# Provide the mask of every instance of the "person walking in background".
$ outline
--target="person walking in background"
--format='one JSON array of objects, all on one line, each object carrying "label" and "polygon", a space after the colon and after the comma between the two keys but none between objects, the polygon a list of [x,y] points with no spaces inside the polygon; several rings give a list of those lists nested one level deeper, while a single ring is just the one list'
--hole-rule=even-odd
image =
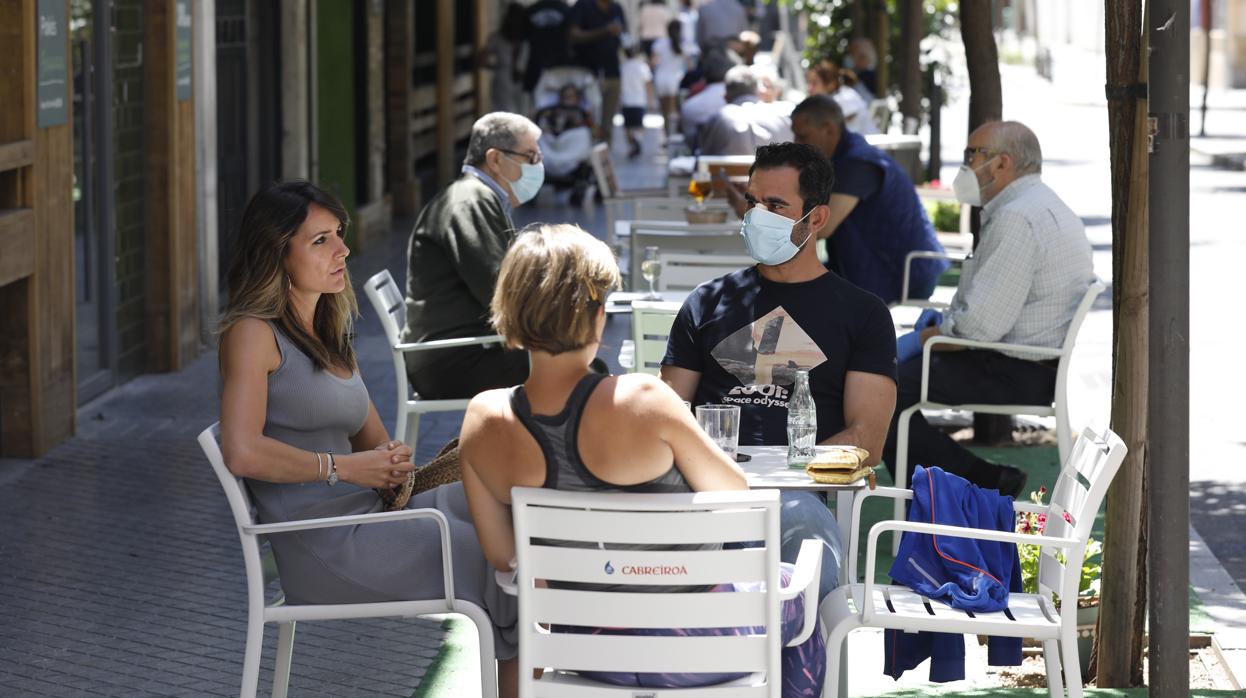
[{"label": "person walking in background", "polygon": [[659,39],[667,35],[667,25],[675,18],[666,0],[646,0],[640,8],[638,22],[638,31],[641,49],[648,58],[652,58],[652,49],[655,42]]},{"label": "person walking in background", "polygon": [[685,41],[683,37],[683,24],[678,20],[673,20],[667,24],[666,35],[654,41],[652,53],[653,75],[653,85],[665,123],[667,136],[677,132],[680,84],[691,63],[699,52],[694,42]]},{"label": "person walking in background", "polygon": [[621,66],[621,109],[625,132],[629,147],[628,156],[632,158],[638,157],[642,150],[645,114],[654,101],[653,76],[648,64],[639,49],[632,45],[625,48],[626,57]]},{"label": "person walking in background", "polygon": [[727,42],[737,40],[740,34],[749,28],[747,12],[738,0],[708,0],[697,10],[696,41],[703,52],[714,46],[725,46]]},{"label": "person walking in background", "polygon": [[696,35],[696,27],[698,19],[698,12],[695,0],[681,0],[678,18],[682,28],[681,41],[685,44],[697,44]]},{"label": "person walking in background", "polygon": [[565,0],[539,0],[527,8],[528,33],[527,37],[528,47],[526,66],[523,81],[523,90],[531,96],[545,69],[573,65],[568,35],[570,8]]},{"label": "person walking in background", "polygon": [[618,112],[620,93],[620,59],[621,37],[628,30],[622,7],[613,0],[577,0],[569,15],[569,37],[577,63],[598,77],[602,98],[602,109],[600,121],[597,126],[597,139],[610,145],[614,116]]},{"label": "person walking in background", "polygon": [[525,46],[529,25],[527,11],[517,2],[511,1],[507,6],[499,29],[490,36],[481,57],[483,65],[492,71],[491,86],[492,110],[519,113],[525,113],[529,111],[523,101],[522,82]]},{"label": "person walking in background", "polygon": [[870,114],[868,104],[857,91],[851,87],[857,80],[855,74],[849,70],[842,69],[832,61],[824,59],[810,66],[806,75],[808,96],[829,94],[839,105],[848,129],[862,135],[878,134],[880,130]]}]

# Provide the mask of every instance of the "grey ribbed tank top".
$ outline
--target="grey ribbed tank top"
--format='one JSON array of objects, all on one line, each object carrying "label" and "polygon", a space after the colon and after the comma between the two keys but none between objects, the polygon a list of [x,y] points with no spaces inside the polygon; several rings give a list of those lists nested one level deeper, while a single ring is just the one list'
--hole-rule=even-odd
[{"label": "grey ribbed tank top", "polygon": [[[546,463],[546,479],[541,487],[557,490],[587,492],[606,491],[644,493],[684,493],[693,491],[680,471],[673,465],[662,475],[649,481],[632,485],[615,485],[599,479],[588,470],[581,459],[578,446],[579,425],[589,396],[606,375],[591,373],[582,378],[573,389],[563,410],[557,415],[534,415],[521,385],[513,387],[510,400],[513,411],[540,446]],[[680,593],[707,590],[708,586],[670,585],[627,585],[572,583],[549,581],[550,587],[589,590],[661,593]],[[605,549],[628,550],[694,550],[719,549],[718,545],[687,545],[665,546],[642,544],[605,545]],[[543,544],[561,547],[587,547],[579,542],[540,539]]]},{"label": "grey ribbed tank top", "polygon": [[[352,452],[350,437],[359,432],[367,418],[369,402],[367,390],[357,369],[349,378],[341,378],[326,370],[317,370],[312,361],[270,320],[281,356],[279,367],[269,375],[264,435],[300,449],[346,455]],[[292,483],[272,483],[255,480],[247,480],[261,521],[276,522],[307,518],[300,513],[313,506],[361,492],[363,488],[343,482],[331,487],[322,482]],[[353,503],[343,502],[343,511],[356,508],[359,501],[356,497]],[[329,515],[320,506],[316,515]],[[308,474],[312,472],[313,461],[309,459]]]}]

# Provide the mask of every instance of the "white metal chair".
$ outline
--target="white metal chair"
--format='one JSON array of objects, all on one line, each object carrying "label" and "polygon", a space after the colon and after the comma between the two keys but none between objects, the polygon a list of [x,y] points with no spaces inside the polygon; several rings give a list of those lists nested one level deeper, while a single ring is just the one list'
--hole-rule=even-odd
[{"label": "white metal chair", "polygon": [[[789,586],[779,585],[779,494],[774,490],[674,494],[582,493],[518,487],[511,490],[517,554],[516,584],[519,602],[520,697],[651,696],[780,696],[781,601],[803,593],[808,600],[817,599],[822,546],[813,540],[804,541]],[[573,674],[577,670],[636,672],[746,672],[751,675],[728,684],[686,689],[641,689],[603,684]],[[712,585],[727,582],[765,582],[764,592],[637,593],[537,587],[537,580],[620,585]],[[595,635],[549,632],[548,624],[619,628],[762,627],[765,634],[709,637]],[[763,541],[765,547],[725,550],[628,550],[609,547],[630,544],[668,546]],[[803,632],[788,645],[802,644],[814,630],[814,603],[806,602]],[[557,547],[555,540],[589,547]],[[547,669],[539,679],[532,677],[535,668]]]},{"label": "white metal chair", "polygon": [[[1102,500],[1128,449],[1117,435],[1108,430],[1101,438],[1087,428],[1077,440],[1059,475],[1048,506],[1014,503],[1016,511],[1048,515],[1042,536],[905,521],[881,521],[869,530],[864,581],[857,581],[856,566],[862,502],[870,496],[889,496],[901,503],[912,498],[912,490],[881,487],[861,495],[854,502],[847,567],[850,583],[837,588],[824,601],[819,612],[827,635],[828,676],[838,675],[841,648],[851,630],[862,627],[878,627],[912,632],[923,631],[1031,638],[1042,640],[1050,696],[1064,696],[1064,685],[1072,698],[1083,696],[1076,638],[1076,603],[1086,545]],[[905,586],[875,584],[878,537],[887,530],[1041,546],[1037,594],[1017,593],[1009,594],[1009,609],[1002,612],[969,614],[920,595]],[[1053,593],[1065,602],[1057,609],[1052,599]],[[827,681],[824,697],[833,695],[831,681]],[[1055,555],[1057,550],[1065,554],[1064,564]]]},{"label": "white metal chair", "polygon": [[[282,698],[287,694],[296,622],[303,621],[389,617],[409,617],[448,613],[464,614],[477,626],[480,647],[481,694],[488,698],[495,698],[497,694],[492,623],[487,613],[475,604],[455,597],[452,554],[447,520],[437,509],[410,509],[393,512],[315,519],[269,524],[257,524],[248,492],[242,479],[233,475],[226,467],[219,445],[219,423],[214,423],[198,435],[198,442],[219,480],[230,506],[239,535],[247,575],[248,623],[240,696],[252,698],[257,694],[264,625],[277,622],[279,628],[272,696]],[[441,570],[445,593],[443,597],[425,600],[348,604],[287,605],[281,597],[270,603],[265,600],[266,583],[261,552],[262,536],[324,528],[382,523],[415,518],[433,519],[437,524],[441,541]]]},{"label": "white metal chair", "polygon": [[634,347],[634,367],[632,372],[641,372],[656,375],[660,374],[660,362],[666,351],[670,329],[682,304],[673,302],[636,300],[632,302],[632,336]]},{"label": "white metal chair", "polygon": [[405,323],[405,303],[403,295],[387,270],[382,270],[368,279],[364,289],[377,314],[391,348],[397,387],[397,414],[395,424],[395,439],[406,443],[415,449],[418,441],[419,418],[423,413],[465,410],[470,399],[425,400],[411,390],[407,375],[404,355],[409,352],[434,350],[468,346],[499,344],[502,337],[495,335],[440,340],[410,343],[403,343],[400,338],[401,330]]},{"label": "white metal chair", "polygon": [[[718,268],[718,273],[698,273],[704,277],[689,286],[683,274],[679,277],[688,290],[701,282],[754,263],[748,256],[746,245],[739,233],[738,223],[689,225],[675,222],[637,221],[632,227],[630,245],[630,279],[634,288],[643,288],[641,268],[646,247],[655,246],[660,249],[664,263],[661,284],[665,285],[667,276],[666,259],[676,260],[676,267],[681,262],[693,262],[689,266],[711,265]],[[675,275],[680,275],[680,270],[675,270]],[[692,257],[700,257],[699,262]]]},{"label": "white metal chair", "polygon": [[[1055,416],[1059,457],[1063,463],[1069,456],[1072,439],[1068,413],[1068,377],[1071,358],[1082,323],[1096,299],[1105,289],[1105,284],[1095,279],[1086,291],[1069,325],[1061,347],[1055,348],[980,341],[941,335],[932,338],[924,344],[922,358],[923,364],[920,397],[919,402],[900,413],[897,425],[897,440],[895,474],[895,482],[901,484],[907,482],[908,466],[908,441],[911,416],[919,410],[942,410],[955,409],[986,414]],[[931,352],[937,344],[955,345],[971,349],[1005,350],[1058,359],[1056,383],[1053,403],[1046,405],[949,404],[930,402],[929,397],[930,365]],[[894,515],[896,519],[904,519],[904,504],[896,501]]]}]

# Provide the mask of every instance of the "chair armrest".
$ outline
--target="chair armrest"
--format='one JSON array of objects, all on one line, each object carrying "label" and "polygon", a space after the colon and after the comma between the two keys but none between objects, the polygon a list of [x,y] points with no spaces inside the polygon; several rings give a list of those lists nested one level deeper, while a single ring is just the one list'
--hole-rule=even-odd
[{"label": "chair armrest", "polygon": [[869,623],[873,613],[873,591],[877,552],[877,542],[881,533],[891,530],[964,538],[1067,549],[1083,544],[1079,539],[1035,535],[975,528],[916,522],[890,520],[878,522],[871,528],[867,542],[866,565],[861,616],[863,623]]},{"label": "chair armrest", "polygon": [[517,579],[517,570],[513,570],[505,571],[495,570],[494,574],[496,583],[506,594],[517,597],[518,592]]},{"label": "chair armrest", "polygon": [[909,296],[910,276],[912,261],[916,259],[944,259],[953,262],[963,262],[967,256],[953,253],[917,250],[906,253],[903,269],[902,288],[899,304],[904,305],[910,302]]},{"label": "chair armrest", "polygon": [[500,344],[503,340],[500,335],[490,335],[488,336],[458,338],[411,343],[400,343],[392,346],[393,351],[408,352],[423,351],[468,346],[481,345]]},{"label": "chair armrest", "polygon": [[958,346],[977,349],[987,349],[999,351],[1012,350],[1057,358],[1063,355],[1063,349],[996,342],[988,342],[940,334],[936,334],[926,341],[923,346],[921,390],[919,402],[924,403],[928,402],[928,392],[931,354],[934,346],[941,344]]},{"label": "chair armrest", "polygon": [[795,565],[795,569],[789,584],[780,589],[780,599],[785,600],[793,598],[799,594],[804,594],[804,616],[801,632],[786,645],[790,647],[800,645],[810,637],[816,624],[816,614],[822,563],[823,543],[814,539],[807,539],[802,542]]},{"label": "chair armrest", "polygon": [[256,524],[243,526],[242,531],[254,535],[267,535],[336,527],[373,524],[423,518],[435,521],[438,528],[441,546],[443,581],[447,610],[454,611],[455,591],[453,575],[453,558],[447,521],[445,516],[440,510],[428,508],[395,511],[301,520],[270,524]]}]

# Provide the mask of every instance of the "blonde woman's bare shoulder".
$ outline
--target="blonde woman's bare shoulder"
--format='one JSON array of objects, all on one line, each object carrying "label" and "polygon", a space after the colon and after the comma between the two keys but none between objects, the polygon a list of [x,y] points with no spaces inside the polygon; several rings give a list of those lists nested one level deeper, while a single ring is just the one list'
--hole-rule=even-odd
[{"label": "blonde woman's bare shoulder", "polygon": [[630,405],[639,406],[649,409],[659,409],[683,404],[673,390],[656,376],[643,373],[628,373],[610,379],[617,381],[615,391],[619,402]]}]

